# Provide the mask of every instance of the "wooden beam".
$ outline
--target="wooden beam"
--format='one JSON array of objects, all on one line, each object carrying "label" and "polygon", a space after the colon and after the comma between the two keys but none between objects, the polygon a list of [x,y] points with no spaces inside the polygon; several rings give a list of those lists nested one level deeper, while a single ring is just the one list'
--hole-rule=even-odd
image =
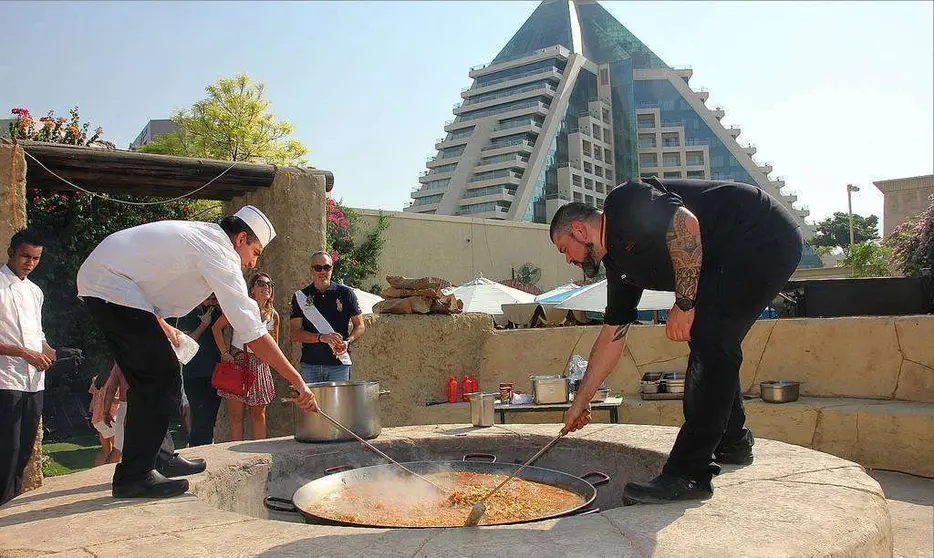
[{"label": "wooden beam", "polygon": [[[111,194],[176,196],[184,194],[204,185],[230,167],[230,162],[140,153],[25,141],[20,143],[26,152],[37,160],[27,156],[27,183],[32,186],[48,188],[57,190],[70,188],[43,169],[35,160],[39,161],[51,171],[91,191],[106,191]],[[220,199],[270,186],[276,171],[276,166],[247,163],[238,163],[198,194],[199,198]]]}]

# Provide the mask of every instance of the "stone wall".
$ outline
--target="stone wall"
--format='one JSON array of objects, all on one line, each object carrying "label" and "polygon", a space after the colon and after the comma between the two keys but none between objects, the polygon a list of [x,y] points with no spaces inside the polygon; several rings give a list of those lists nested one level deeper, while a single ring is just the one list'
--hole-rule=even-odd
[{"label": "stone wall", "polygon": [[[382,388],[394,392],[383,403],[383,424],[394,426],[438,422],[469,422],[468,405],[425,407],[425,402],[445,399],[447,376],[475,373],[484,391],[496,391],[500,381],[514,382],[519,390],[530,392],[530,374],[560,374],[573,353],[587,357],[600,326],[510,330],[494,330],[489,316],[472,314],[457,316],[369,316],[367,334],[356,347],[354,378],[379,380]],[[757,322],[745,340],[741,380],[744,391],[758,396],[758,382],[771,379],[802,380],[802,396],[934,402],[934,316],[770,320]],[[666,339],[664,326],[636,326],[631,329],[625,354],[607,382],[612,392],[636,397],[642,373],[653,371],[685,371],[689,346]],[[516,421],[554,422],[560,414],[516,415]],[[680,423],[680,404],[676,412],[660,423]]]},{"label": "stone wall", "polygon": [[[431,421],[454,422],[468,418],[466,404],[460,412],[423,406],[428,401],[444,399],[447,376],[474,372],[483,391],[496,391],[500,382],[513,382],[521,391],[531,391],[529,375],[561,373],[573,353],[587,357],[601,327],[589,326],[540,329],[494,330],[488,316],[476,314],[457,316],[383,316],[368,318],[367,334],[357,347],[354,377],[379,380],[383,388],[395,391],[383,408],[384,423],[395,426],[420,423],[419,416]],[[774,379],[801,380],[801,396],[934,402],[934,316],[817,318],[758,321],[743,343],[744,362],[740,374],[744,392],[758,396],[759,382]],[[645,372],[686,370],[688,345],[667,340],[664,326],[634,326],[630,332],[625,354],[606,382],[612,392],[635,397],[639,392],[639,380]],[[517,416],[515,420],[552,419],[546,413]],[[443,421],[445,413],[457,414]]]},{"label": "stone wall", "polygon": [[[746,403],[748,423],[757,435],[820,450],[872,467],[934,476],[934,333],[934,316],[773,320],[757,322],[745,340],[741,380],[744,391],[752,396]],[[531,392],[529,375],[562,373],[571,354],[587,356],[600,326],[495,331],[488,315],[471,314],[456,316],[368,316],[368,330],[355,352],[354,378],[376,380],[392,393],[381,401],[383,426],[470,423],[469,403],[426,406],[426,402],[444,400],[448,375],[477,374],[482,391],[496,391],[500,381],[514,382],[519,390]],[[648,371],[685,371],[688,345],[667,340],[664,326],[636,326],[631,329],[625,354],[607,382],[611,392],[625,397],[619,412],[622,423],[673,426],[683,423],[682,401],[643,401],[638,395],[639,378]],[[800,401],[782,405],[767,404],[758,399],[758,382],[770,379],[802,380]],[[561,412],[511,414],[510,423],[562,423]],[[596,411],[594,421],[607,422],[609,413]]]},{"label": "stone wall", "polygon": [[[26,163],[22,148],[18,146],[14,149],[12,144],[0,143],[0,245],[5,253],[13,233],[26,226],[26,208],[25,201],[26,179]],[[40,421],[39,431],[33,450],[32,456],[24,475],[24,491],[40,487],[43,481],[41,463],[42,425]]]}]

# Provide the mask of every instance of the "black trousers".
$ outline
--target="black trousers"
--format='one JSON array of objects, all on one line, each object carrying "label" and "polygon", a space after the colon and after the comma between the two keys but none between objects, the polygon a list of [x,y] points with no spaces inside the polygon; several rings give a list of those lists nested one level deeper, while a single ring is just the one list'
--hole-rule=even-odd
[{"label": "black trousers", "polygon": [[123,372],[128,384],[125,437],[121,463],[117,464],[113,480],[115,484],[125,484],[139,479],[155,467],[156,460],[167,434],[172,412],[180,406],[181,364],[153,313],[109,303],[90,296],[83,301],[111,348],[115,360]]},{"label": "black trousers", "polygon": [[214,429],[217,415],[221,400],[216,388],[212,385],[210,377],[185,377],[184,382],[185,390],[190,406],[190,430],[188,443],[190,447],[212,444],[214,437]]},{"label": "black trousers", "polygon": [[43,391],[29,392],[10,390],[0,390],[0,505],[5,504],[19,494],[22,488],[25,469],[30,459],[37,434],[43,407]]},{"label": "black trousers", "polygon": [[694,324],[691,331],[690,352],[685,384],[683,411],[685,419],[664,469],[665,474],[685,476],[704,481],[721,472],[713,456],[716,450],[744,443],[750,435],[745,426],[745,417],[739,371],[743,360],[741,343],[765,307],[773,301],[792,274],[800,261],[803,239],[798,228],[790,224],[776,239],[738,250],[701,270]]}]

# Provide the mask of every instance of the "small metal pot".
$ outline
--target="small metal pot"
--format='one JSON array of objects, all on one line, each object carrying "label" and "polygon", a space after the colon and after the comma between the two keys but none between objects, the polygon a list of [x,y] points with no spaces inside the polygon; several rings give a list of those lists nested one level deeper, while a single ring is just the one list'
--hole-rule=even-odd
[{"label": "small metal pot", "polygon": [[765,381],[760,383],[760,395],[762,400],[771,403],[783,403],[795,401],[799,398],[800,382],[796,381]]},{"label": "small metal pot", "polygon": [[476,427],[491,427],[494,423],[494,400],[498,394],[491,393],[487,394],[477,392],[468,394],[469,397],[472,423]]},{"label": "small metal pot", "polygon": [[[381,433],[380,406],[380,396],[390,391],[380,391],[378,381],[349,381],[347,382],[324,382],[307,384],[315,396],[319,408],[364,439],[375,438]],[[300,442],[331,442],[353,440],[354,438],[333,426],[330,422],[315,413],[306,413],[295,406],[293,413],[295,428],[295,439]]]}]

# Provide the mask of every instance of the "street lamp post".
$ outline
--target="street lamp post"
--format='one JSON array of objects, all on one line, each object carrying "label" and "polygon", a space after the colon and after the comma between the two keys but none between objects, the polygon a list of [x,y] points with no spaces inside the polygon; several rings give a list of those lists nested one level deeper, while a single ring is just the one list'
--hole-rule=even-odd
[{"label": "street lamp post", "polygon": [[850,248],[854,243],[854,227],[852,207],[852,193],[860,190],[858,186],[852,184],[848,184],[847,187],[848,207],[849,227],[849,242]]}]

